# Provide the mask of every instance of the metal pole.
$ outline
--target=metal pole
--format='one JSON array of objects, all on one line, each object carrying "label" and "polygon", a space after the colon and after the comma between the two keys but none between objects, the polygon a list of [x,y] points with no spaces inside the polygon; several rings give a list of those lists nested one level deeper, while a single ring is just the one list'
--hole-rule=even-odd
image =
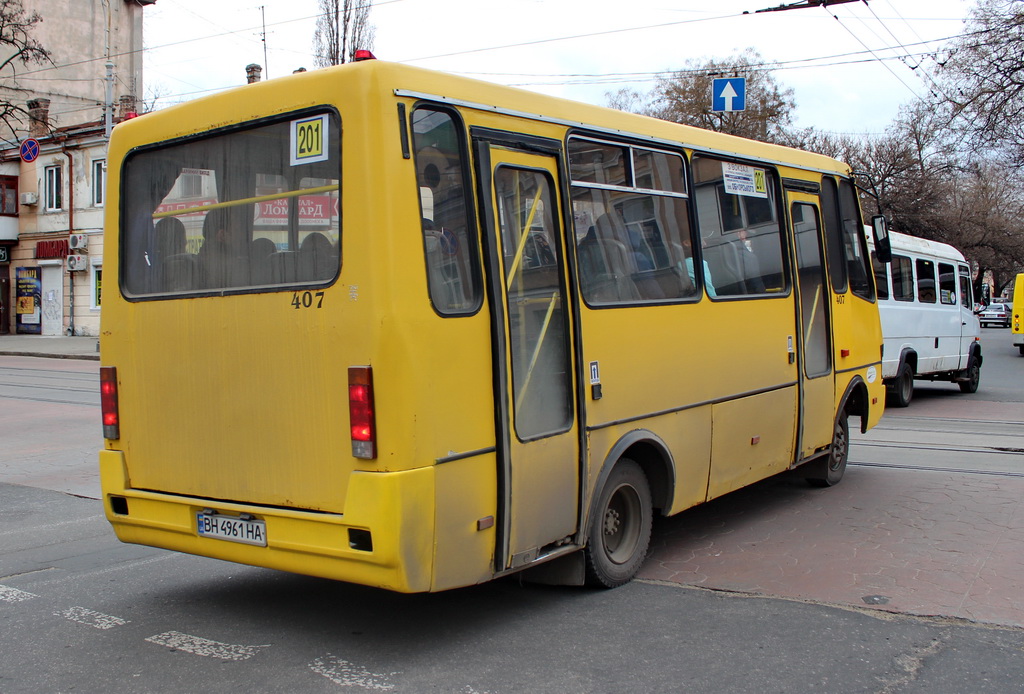
[{"label": "metal pole", "polygon": [[114,64],[108,60],[106,64],[106,69],[105,102],[104,108],[105,116],[105,135],[108,141],[110,137],[113,125],[113,74]]}]

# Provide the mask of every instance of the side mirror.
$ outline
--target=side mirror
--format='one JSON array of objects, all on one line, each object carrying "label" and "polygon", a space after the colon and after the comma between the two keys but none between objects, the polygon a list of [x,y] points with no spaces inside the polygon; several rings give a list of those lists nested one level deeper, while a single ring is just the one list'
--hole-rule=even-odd
[{"label": "side mirror", "polygon": [[872,218],[872,225],[876,256],[881,263],[890,263],[892,258],[890,241],[888,233],[887,221],[884,216],[878,215]]}]

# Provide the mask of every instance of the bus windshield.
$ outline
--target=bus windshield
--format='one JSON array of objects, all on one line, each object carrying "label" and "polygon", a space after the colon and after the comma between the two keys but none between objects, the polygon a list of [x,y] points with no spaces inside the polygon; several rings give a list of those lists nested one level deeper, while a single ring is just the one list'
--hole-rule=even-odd
[{"label": "bus windshield", "polygon": [[340,174],[339,121],[333,112],[292,115],[284,119],[136,151],[126,161],[121,225],[123,266],[122,287],[127,297],[140,298],[199,293],[220,293],[303,284],[323,284],[337,276],[340,265],[340,218],[338,210]]}]

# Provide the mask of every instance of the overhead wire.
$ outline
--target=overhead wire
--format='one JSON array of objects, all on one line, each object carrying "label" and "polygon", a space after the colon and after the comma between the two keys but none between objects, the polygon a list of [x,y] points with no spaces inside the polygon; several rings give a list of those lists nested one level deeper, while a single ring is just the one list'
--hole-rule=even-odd
[{"label": "overhead wire", "polygon": [[[464,75],[496,76],[545,77],[568,77],[591,78],[622,77],[634,76],[644,78],[652,76],[669,75],[701,74],[707,72],[706,68],[683,68],[652,71],[613,73],[543,73],[459,71]],[[764,61],[743,66],[747,69],[769,68],[774,69],[798,69],[802,67],[829,67],[835,65],[847,64],[851,61],[821,63],[817,61],[833,60],[871,54],[870,50],[862,50],[824,56],[778,61]],[[923,40],[918,43],[906,44],[905,48],[943,42],[967,36],[970,34],[960,34],[929,40]],[[898,55],[882,58],[889,60],[898,59]],[[818,63],[813,65],[793,65],[799,63]],[[915,55],[930,55],[929,50]],[[735,70],[735,67],[727,67],[726,70]]]},{"label": "overhead wire", "polygon": [[729,14],[712,17],[707,17],[674,21],[641,26],[627,27],[552,38],[534,40],[498,46],[484,47],[415,58],[404,59],[403,62],[415,62],[440,58],[456,56],[495,50],[502,50],[510,48],[518,48],[556,42],[610,35],[673,26],[726,19],[744,16],[740,14]]},{"label": "overhead wire", "polygon": [[[942,96],[948,98],[938,83],[932,76],[924,65],[924,61],[919,60],[915,66],[905,62],[909,68],[917,74],[923,75],[923,79],[930,83],[932,86],[931,92],[933,96]],[[907,49],[886,23],[877,15],[872,7],[865,2],[865,4],[875,19],[889,34],[896,43],[899,48],[903,48],[908,58],[913,59]],[[916,72],[920,69],[920,73]]]},{"label": "overhead wire", "polygon": [[[484,47],[406,59],[401,62],[417,62],[439,58],[538,45],[548,43],[674,26],[734,18],[743,15],[730,14],[695,18],[631,27],[624,27],[607,30],[541,39],[497,46]],[[646,73],[608,73],[603,75],[581,76],[579,80],[564,82],[520,82],[513,86],[576,84],[609,84],[638,81],[636,77],[631,79],[626,76],[632,74],[647,75],[639,77],[639,81],[649,81],[664,75],[679,74],[678,69]],[[764,64],[772,69],[797,69],[871,62],[864,60],[856,60],[828,63],[815,62],[859,54],[857,53],[787,61],[783,64]],[[857,35],[826,7],[827,11],[861,44],[872,57],[872,61],[879,62],[916,96],[917,92],[886,64],[894,56],[880,56],[863,42]],[[189,43],[220,38],[225,34],[217,34],[184,39],[142,49],[144,53]],[[21,75],[35,74],[62,67],[85,64],[103,58],[90,58],[58,66],[48,67],[21,73]],[[159,98],[178,98],[219,91],[225,87],[211,88],[165,95]],[[261,27],[231,31],[193,12],[190,13],[206,21],[215,27],[223,29],[225,33],[239,36],[248,31],[255,31]],[[277,26],[318,18],[319,14],[307,17],[293,18],[271,23],[267,26]],[[962,37],[969,34],[961,34],[956,36],[920,42],[924,44],[938,42]],[[401,2],[405,0],[382,0],[370,6],[377,6]],[[131,54],[132,51],[117,53],[117,57]],[[905,46],[897,40],[897,44],[910,55]],[[180,77],[167,75],[179,81]],[[467,72],[461,74],[486,74]]]},{"label": "overhead wire", "polygon": [[[869,52],[874,56],[875,54],[873,50],[835,14],[824,4],[820,6],[829,14],[856,40]],[[912,87],[889,66],[878,57],[878,62],[884,67],[902,84],[916,97],[920,99],[921,97],[913,87]]]}]

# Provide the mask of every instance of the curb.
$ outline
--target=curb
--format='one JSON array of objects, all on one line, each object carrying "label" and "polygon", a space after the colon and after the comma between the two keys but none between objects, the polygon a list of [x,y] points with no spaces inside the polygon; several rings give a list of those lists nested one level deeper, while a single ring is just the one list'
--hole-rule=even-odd
[{"label": "curb", "polygon": [[18,356],[43,358],[62,359],[92,360],[99,361],[101,356],[97,355],[87,355],[52,353],[26,352],[13,351],[0,351],[0,356]]}]

